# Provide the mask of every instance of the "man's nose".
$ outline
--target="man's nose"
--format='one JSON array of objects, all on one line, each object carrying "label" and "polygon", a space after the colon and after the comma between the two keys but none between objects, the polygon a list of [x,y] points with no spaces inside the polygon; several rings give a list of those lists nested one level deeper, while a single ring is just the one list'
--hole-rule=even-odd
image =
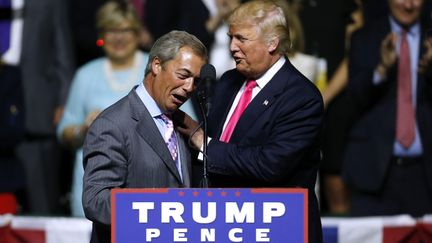
[{"label": "man's nose", "polygon": [[188,78],[182,88],[188,93],[186,94],[189,94],[193,92],[195,87],[194,86],[194,81],[195,83],[194,77],[189,77],[191,78]]},{"label": "man's nose", "polygon": [[231,39],[230,44],[230,51],[233,52],[240,50],[238,49],[238,45],[236,39],[232,38],[234,39]]}]

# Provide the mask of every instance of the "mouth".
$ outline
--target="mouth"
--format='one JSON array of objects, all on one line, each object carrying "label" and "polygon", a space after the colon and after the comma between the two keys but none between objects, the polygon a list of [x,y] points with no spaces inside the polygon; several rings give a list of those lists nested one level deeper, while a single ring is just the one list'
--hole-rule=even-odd
[{"label": "mouth", "polygon": [[233,58],[236,64],[239,64],[243,59],[239,57],[234,56]]},{"label": "mouth", "polygon": [[176,105],[181,105],[185,102],[186,102],[188,98],[185,96],[184,96],[177,94],[172,94],[174,103],[178,104]]}]

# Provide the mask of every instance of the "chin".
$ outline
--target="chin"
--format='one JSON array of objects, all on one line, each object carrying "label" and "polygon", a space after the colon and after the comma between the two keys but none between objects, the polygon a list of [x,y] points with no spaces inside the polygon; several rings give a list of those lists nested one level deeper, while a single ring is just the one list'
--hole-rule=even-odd
[{"label": "chin", "polygon": [[247,72],[247,68],[243,65],[240,63],[236,65],[236,68],[239,72],[244,73],[242,72]]},{"label": "chin", "polygon": [[167,106],[167,111],[168,113],[172,113],[179,109],[180,105],[179,106],[175,104],[172,105],[168,107]]}]

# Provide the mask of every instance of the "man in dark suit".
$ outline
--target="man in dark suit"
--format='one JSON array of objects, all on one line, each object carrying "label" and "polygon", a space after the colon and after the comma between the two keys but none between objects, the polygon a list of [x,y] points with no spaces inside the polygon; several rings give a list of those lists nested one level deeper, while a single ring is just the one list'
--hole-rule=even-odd
[{"label": "man in dark suit", "polygon": [[[1,9],[2,14],[11,11],[12,23],[10,30],[5,33],[0,30],[0,37],[9,36],[7,52],[1,54],[0,73],[4,71],[10,74],[9,81],[15,82],[12,87],[22,87],[23,109],[19,105],[11,110],[19,116],[24,115],[23,128],[24,139],[16,147],[16,153],[18,157],[16,164],[21,163],[25,171],[28,207],[28,213],[47,214],[60,214],[60,149],[55,134],[56,124],[60,118],[62,109],[66,99],[69,86],[74,70],[74,60],[71,50],[71,36],[68,27],[66,9],[63,2],[54,0],[36,0],[16,1],[12,0],[12,9]],[[17,141],[16,136],[11,139],[1,137],[3,141],[8,141],[12,144]],[[8,82],[5,75],[0,75],[0,81],[3,85]],[[26,213],[27,205],[23,205]],[[6,93],[12,94],[12,90]],[[17,122],[22,122],[20,118]]]},{"label": "man in dark suit", "polygon": [[201,68],[207,60],[207,51],[204,45],[194,36],[182,31],[172,31],[158,39],[150,51],[144,82],[134,88],[128,95],[101,113],[90,127],[84,143],[84,180],[83,203],[84,211],[87,218],[93,221],[92,242],[110,242],[110,235],[109,231],[111,215],[110,194],[112,188],[152,188],[185,187],[190,186],[190,155],[183,137],[174,130],[171,118],[173,114],[190,96],[195,87],[195,82],[198,77]]},{"label": "man in dark suit", "polygon": [[[320,158],[319,145],[321,125],[323,116],[323,103],[319,92],[312,83],[297,70],[292,65],[284,55],[290,46],[289,31],[282,10],[269,1],[252,1],[241,5],[228,18],[229,30],[228,34],[231,39],[230,50],[236,63],[236,69],[228,71],[222,76],[215,93],[208,120],[211,140],[208,145],[208,169],[210,173],[210,185],[216,187],[295,187],[308,189],[309,231],[309,242],[322,242],[320,217],[314,189]],[[192,139],[195,146],[199,149],[203,143],[203,135],[200,130]],[[185,119],[183,132],[189,135],[195,124],[189,119]]]},{"label": "man in dark suit", "polygon": [[349,91],[360,113],[357,121],[351,131],[345,157],[343,175],[348,184],[352,189],[352,214],[357,216],[378,215],[410,214],[417,217],[427,213],[432,213],[432,87],[432,40],[425,37],[426,26],[419,21],[423,5],[423,0],[388,0],[390,15],[353,34],[349,61]]}]

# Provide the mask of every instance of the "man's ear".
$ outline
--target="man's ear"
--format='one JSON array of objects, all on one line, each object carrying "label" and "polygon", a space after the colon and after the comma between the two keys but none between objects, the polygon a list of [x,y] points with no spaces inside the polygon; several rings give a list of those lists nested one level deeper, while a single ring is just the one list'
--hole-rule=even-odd
[{"label": "man's ear", "polygon": [[279,39],[275,37],[276,38],[273,38],[269,41],[268,46],[268,51],[269,53],[273,53],[277,48],[279,44]]},{"label": "man's ear", "polygon": [[161,61],[158,57],[154,57],[151,64],[151,69],[153,74],[155,74],[155,75],[160,73],[162,69],[162,66]]}]

